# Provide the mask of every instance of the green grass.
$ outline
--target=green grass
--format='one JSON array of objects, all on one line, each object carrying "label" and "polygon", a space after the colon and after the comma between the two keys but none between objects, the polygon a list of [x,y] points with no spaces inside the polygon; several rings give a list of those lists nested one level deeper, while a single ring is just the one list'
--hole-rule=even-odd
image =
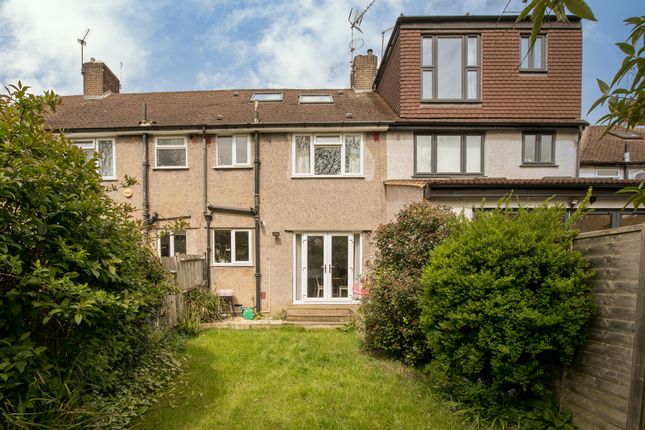
[{"label": "green grass", "polygon": [[359,351],[357,334],[330,330],[308,330],[284,328],[265,330],[211,330],[189,343],[186,353],[185,373],[162,401],[147,412],[136,429],[223,429],[228,428],[283,429],[466,429],[432,393],[423,375],[400,364],[375,358]]}]

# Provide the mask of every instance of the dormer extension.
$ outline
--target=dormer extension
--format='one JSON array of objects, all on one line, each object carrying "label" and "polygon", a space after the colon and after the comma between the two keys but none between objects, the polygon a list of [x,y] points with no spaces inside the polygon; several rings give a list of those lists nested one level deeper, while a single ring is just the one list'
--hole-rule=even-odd
[{"label": "dormer extension", "polygon": [[515,25],[515,16],[452,16],[401,17],[397,20],[375,79],[375,88],[403,121],[417,121],[443,123],[540,123],[569,125],[580,124],[582,59],[582,33],[580,21],[573,16],[568,23],[546,22],[534,46],[527,45],[532,23],[527,21]]}]

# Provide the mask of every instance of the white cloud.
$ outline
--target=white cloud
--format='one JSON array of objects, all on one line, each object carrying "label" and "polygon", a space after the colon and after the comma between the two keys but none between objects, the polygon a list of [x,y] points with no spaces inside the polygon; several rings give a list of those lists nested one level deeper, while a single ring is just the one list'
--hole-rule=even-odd
[{"label": "white cloud", "polygon": [[0,46],[0,83],[7,84],[20,80],[32,87],[34,91],[53,89],[62,94],[78,94],[82,92],[82,78],[80,72],[80,48],[77,41],[87,27],[91,29],[84,55],[87,62],[90,57],[105,61],[116,75],[120,74],[119,63],[124,62],[124,87],[132,87],[136,79],[129,79],[144,75],[146,52],[140,31],[148,21],[144,13],[132,2],[125,0],[116,0],[91,2],[66,0],[58,1],[39,0],[26,2],[18,0],[8,0],[0,3],[0,27],[4,33],[3,42]]}]

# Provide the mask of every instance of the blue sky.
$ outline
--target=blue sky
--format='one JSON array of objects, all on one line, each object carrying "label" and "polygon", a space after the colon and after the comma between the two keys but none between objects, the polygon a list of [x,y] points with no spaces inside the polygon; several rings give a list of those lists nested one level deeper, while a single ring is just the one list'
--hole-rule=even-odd
[{"label": "blue sky", "polygon": [[[0,0],[0,83],[6,84],[21,80],[37,90],[53,89],[62,94],[79,94],[82,90],[79,46],[76,41],[87,27],[91,29],[85,52],[85,59],[92,57],[105,62],[122,80],[122,92],[163,91],[227,88],[314,88],[345,87],[349,85],[350,33],[347,17],[351,8],[365,8],[371,0],[309,0],[297,1],[275,0],[162,0],[154,1],[104,0],[91,2],[79,0]],[[612,44],[625,39],[628,31],[621,21],[626,17],[645,14],[643,0],[588,0],[599,22],[584,22],[583,83],[583,102],[582,117],[593,123],[601,112],[586,115],[588,106],[599,96],[595,78],[610,80],[621,61],[620,51]],[[399,15],[484,14],[499,15],[509,0],[377,0],[365,16],[362,24],[363,34],[359,34],[355,43],[360,54],[371,47],[377,55],[381,53],[381,33],[391,27]],[[511,0],[507,11],[520,11],[523,5],[520,0]]]}]

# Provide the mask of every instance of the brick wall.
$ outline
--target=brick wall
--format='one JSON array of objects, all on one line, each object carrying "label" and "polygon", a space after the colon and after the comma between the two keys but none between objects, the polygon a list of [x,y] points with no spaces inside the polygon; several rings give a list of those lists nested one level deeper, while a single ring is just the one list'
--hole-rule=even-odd
[{"label": "brick wall", "polygon": [[392,47],[387,62],[384,66],[383,75],[377,86],[376,91],[380,94],[390,107],[397,115],[400,114],[400,105],[401,85],[400,66],[401,42],[399,38],[397,38]]},{"label": "brick wall", "polygon": [[118,79],[108,67],[102,62],[91,61],[83,64],[82,72],[83,74],[83,95],[89,97],[101,97],[107,93],[119,93],[120,89],[120,83]]},{"label": "brick wall", "polygon": [[371,49],[369,49],[366,55],[357,55],[354,59],[351,80],[351,87],[357,91],[372,91],[377,68],[377,57],[373,54]]}]

